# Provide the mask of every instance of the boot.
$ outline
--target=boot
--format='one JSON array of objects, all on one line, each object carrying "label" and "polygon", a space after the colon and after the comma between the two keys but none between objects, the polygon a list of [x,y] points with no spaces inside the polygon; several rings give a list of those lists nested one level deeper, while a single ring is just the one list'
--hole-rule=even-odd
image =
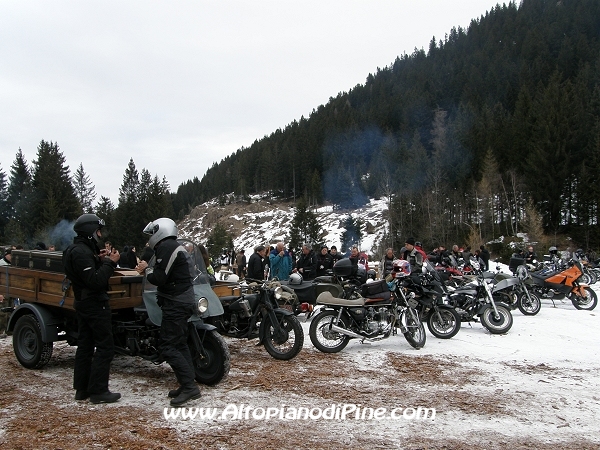
[{"label": "boot", "polygon": [[183,388],[182,389],[178,396],[174,398],[170,401],[171,406],[176,406],[174,407],[180,406],[187,402],[187,401],[197,399],[201,396],[199,388],[196,386],[191,387]]},{"label": "boot", "polygon": [[181,385],[179,388],[175,389],[169,391],[168,396],[170,398],[174,398],[178,396],[182,392],[183,388]]},{"label": "boot", "polygon": [[90,395],[87,391],[83,390],[76,390],[75,399],[75,400],[79,401],[88,399],[90,396]]},{"label": "boot", "polygon": [[90,394],[90,402],[94,404],[105,403],[113,403],[121,398],[121,393],[114,393],[107,391],[101,394]]}]

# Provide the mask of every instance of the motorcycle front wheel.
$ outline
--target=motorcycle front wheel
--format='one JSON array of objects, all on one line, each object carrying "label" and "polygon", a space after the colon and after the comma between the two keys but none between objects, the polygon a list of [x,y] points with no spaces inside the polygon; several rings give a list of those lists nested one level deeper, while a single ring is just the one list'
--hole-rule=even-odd
[{"label": "motorcycle front wheel", "polygon": [[509,331],[513,323],[513,318],[510,310],[505,307],[500,305],[495,305],[498,312],[498,317],[495,317],[494,308],[490,306],[484,310],[480,317],[482,325],[492,334],[503,334]]},{"label": "motorcycle front wheel", "polygon": [[572,303],[576,309],[582,310],[586,310],[590,311],[594,309],[597,305],[598,300],[597,295],[590,287],[585,287],[586,295],[585,297],[579,296],[572,292],[570,296]]},{"label": "motorcycle front wheel", "polygon": [[[322,352],[327,353],[337,353],[344,349],[348,344],[350,337],[335,331],[331,330],[331,325],[335,324],[338,313],[332,310],[324,310],[312,319],[309,331],[310,340],[316,348]],[[348,326],[344,317],[341,317],[337,324],[338,327],[346,329]]]},{"label": "motorcycle front wheel", "polygon": [[426,334],[425,329],[422,323],[419,319],[416,311],[411,309],[407,309],[405,313],[406,315],[406,326],[407,330],[404,334],[407,341],[410,345],[416,349],[420,349],[425,345],[426,341]]},{"label": "motorcycle front wheel", "polygon": [[200,383],[207,385],[214,385],[221,381],[228,374],[230,367],[230,355],[227,343],[219,333],[215,330],[198,330],[194,328],[190,334],[189,347],[194,365],[195,375],[195,379]]},{"label": "motorcycle front wheel", "polygon": [[292,315],[286,315],[278,314],[277,317],[280,329],[276,330],[271,321],[270,315],[264,318],[265,335],[263,341],[266,351],[274,358],[280,360],[288,360],[293,358],[301,351],[304,340],[304,333],[301,325],[296,316]]},{"label": "motorcycle front wheel", "polygon": [[539,297],[535,292],[529,291],[529,298],[525,292],[520,294],[517,300],[517,306],[519,310],[523,315],[527,315],[532,316],[537,314],[541,309],[541,301]]},{"label": "motorcycle front wheel", "polygon": [[453,309],[438,309],[431,312],[427,319],[427,326],[432,335],[440,339],[449,339],[456,335],[459,331],[461,326],[461,320],[459,314]]}]

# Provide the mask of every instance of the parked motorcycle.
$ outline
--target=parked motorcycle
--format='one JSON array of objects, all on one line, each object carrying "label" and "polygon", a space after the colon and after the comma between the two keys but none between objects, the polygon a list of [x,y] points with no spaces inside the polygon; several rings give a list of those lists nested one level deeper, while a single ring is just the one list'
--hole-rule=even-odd
[{"label": "parked motorcycle", "polygon": [[480,269],[479,264],[476,260],[471,260],[471,264],[474,274],[472,281],[450,292],[449,297],[450,304],[454,307],[461,317],[461,321],[465,322],[476,321],[478,317],[483,325],[491,334],[503,334],[509,331],[513,323],[513,319],[510,307],[502,302],[498,302],[494,299],[493,292],[494,287],[492,279],[485,278],[484,273]]},{"label": "parked motorcycle", "polygon": [[[461,317],[452,306],[445,303],[447,292],[441,273],[428,261],[424,261],[423,273],[410,275],[410,264],[403,260],[395,260],[394,265],[394,281],[396,285],[393,291],[398,295],[413,295],[418,304],[416,308],[421,321],[426,322],[429,330],[436,337],[442,339],[450,339],[459,332],[461,325]],[[399,273],[405,273],[403,277],[395,276]]]},{"label": "parked motorcycle", "polygon": [[593,310],[596,306],[598,301],[597,296],[590,286],[581,282],[583,271],[582,265],[575,253],[572,258],[568,263],[566,268],[557,270],[550,270],[546,269],[538,272],[532,272],[531,275],[535,285],[534,289],[537,295],[541,298],[548,298],[552,300],[569,298],[576,309],[585,310]]},{"label": "parked motorcycle", "polygon": [[322,306],[318,313],[312,320],[309,331],[311,341],[316,348],[325,353],[335,353],[344,349],[352,338],[359,339],[361,343],[378,341],[396,334],[398,327],[412,347],[419,349],[425,345],[426,337],[425,331],[416,310],[418,303],[413,296],[404,296],[403,292],[395,296],[385,280],[368,283],[362,283],[356,279],[356,268],[349,259],[343,259],[334,264],[334,275],[341,281],[343,288],[343,297],[335,297],[328,291],[322,292],[317,298],[317,304]]},{"label": "parked motorcycle", "polygon": [[541,308],[541,300],[534,291],[533,287],[534,285],[526,265],[522,264],[515,269],[515,274],[512,275],[500,272],[485,272],[483,276],[493,281],[492,293],[495,300],[505,304],[512,310],[518,309],[522,314],[532,316],[538,314]]},{"label": "parked motorcycle", "polygon": [[[227,344],[217,331],[216,327],[207,323],[210,316],[218,314],[220,309],[220,302],[208,283],[208,278],[204,276],[205,272],[203,259],[197,247],[190,241],[178,239],[180,246],[190,254],[196,276],[194,280],[194,290],[197,303],[197,312],[188,319],[189,335],[188,344],[194,365],[196,381],[208,385],[213,385],[219,382],[228,374],[230,367],[230,354]],[[160,328],[162,320],[162,311],[157,302],[157,295],[156,286],[152,285],[144,278],[142,297],[144,306],[133,308],[133,317],[129,320],[113,320],[113,333],[116,352],[133,356],[138,356],[158,364],[164,362],[159,350],[160,334]],[[155,263],[154,256],[149,262],[149,267],[153,267]]]},{"label": "parked motorcycle", "polygon": [[259,339],[259,344],[264,345],[267,352],[276,359],[287,360],[294,358],[302,348],[304,340],[303,328],[297,318],[291,310],[280,307],[280,303],[289,304],[294,294],[285,290],[278,281],[263,281],[257,282],[251,282],[241,296],[228,296],[219,298],[223,311],[221,315],[209,317],[208,322],[216,327],[221,334],[236,338]]}]

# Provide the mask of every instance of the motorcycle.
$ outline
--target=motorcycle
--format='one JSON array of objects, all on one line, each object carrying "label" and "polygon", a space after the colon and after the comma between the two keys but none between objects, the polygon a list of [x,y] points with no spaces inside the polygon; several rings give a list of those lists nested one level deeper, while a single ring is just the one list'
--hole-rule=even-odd
[{"label": "motorcycle", "polygon": [[294,358],[302,348],[304,340],[303,328],[297,318],[291,310],[279,305],[294,305],[294,293],[284,289],[278,281],[255,280],[249,283],[241,296],[227,296],[219,298],[222,309],[221,315],[212,315],[207,322],[214,325],[221,334],[234,338],[259,339],[259,345],[264,345],[267,352],[277,360],[288,360]]},{"label": "motorcycle", "polygon": [[522,314],[532,316],[538,314],[541,308],[541,301],[537,294],[533,291],[533,283],[526,265],[522,264],[516,267],[514,275],[499,272],[500,268],[497,267],[498,272],[485,272],[482,276],[493,281],[492,294],[496,302],[500,302],[510,307],[511,310],[519,309]]},{"label": "motorcycle", "polygon": [[317,296],[317,305],[322,305],[318,313],[312,320],[309,331],[311,341],[316,348],[325,353],[335,353],[344,349],[352,338],[359,339],[361,343],[378,341],[396,334],[398,327],[412,347],[419,349],[424,346],[426,341],[425,331],[415,308],[418,304],[413,295],[405,296],[402,291],[396,295],[385,280],[370,283],[366,283],[366,277],[357,277],[357,266],[353,265],[349,259],[342,259],[334,265],[333,271],[343,287],[343,298],[335,297],[327,290]]},{"label": "motorcycle", "polygon": [[461,321],[466,322],[477,321],[476,317],[480,319],[483,326],[492,334],[503,334],[509,331],[513,323],[513,319],[510,306],[495,300],[493,294],[493,280],[485,277],[483,272],[480,270],[479,263],[474,259],[470,261],[474,273],[472,281],[460,287],[449,293],[449,303],[454,307],[461,317]]},{"label": "motorcycle", "polygon": [[[197,312],[188,319],[189,335],[188,344],[194,365],[196,381],[208,385],[214,385],[227,376],[230,368],[230,354],[227,344],[217,331],[214,326],[207,323],[210,316],[218,313],[219,300],[211,288],[207,278],[203,277],[204,262],[197,247],[189,240],[177,239],[181,246],[190,254],[191,260],[194,264],[196,275],[193,286],[197,303]],[[142,294],[143,306],[133,308],[131,320],[113,320],[113,333],[116,353],[134,356],[139,356],[156,364],[164,362],[159,350],[160,334],[160,328],[162,320],[162,311],[157,301],[157,293],[156,286],[151,285],[144,277]],[[155,263],[154,256],[149,262],[149,267],[153,267]]]},{"label": "motorcycle", "polygon": [[[421,321],[427,323],[428,328],[432,335],[440,339],[450,339],[459,332],[461,325],[461,317],[452,306],[445,303],[447,293],[442,276],[437,268],[428,261],[424,261],[423,273],[410,276],[410,266],[407,261],[398,260],[394,262],[394,278],[398,295],[404,295],[408,292],[413,294],[418,303],[417,310]],[[405,273],[404,277],[395,276],[401,272]]]},{"label": "motorcycle", "polygon": [[567,267],[563,269],[553,270],[545,269],[541,271],[531,273],[534,284],[534,292],[541,298],[550,298],[554,305],[554,299],[561,299],[569,298],[576,309],[592,311],[596,306],[598,301],[596,293],[586,284],[580,283],[583,273],[583,268],[576,254],[574,254],[572,259],[568,262]]}]

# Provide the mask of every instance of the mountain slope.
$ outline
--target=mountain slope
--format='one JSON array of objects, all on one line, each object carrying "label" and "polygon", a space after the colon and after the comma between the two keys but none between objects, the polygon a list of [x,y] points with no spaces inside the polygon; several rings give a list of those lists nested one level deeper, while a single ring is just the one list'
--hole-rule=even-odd
[{"label": "mountain slope", "polygon": [[[290,225],[294,216],[294,202],[275,202],[263,196],[253,196],[250,203],[244,202],[235,202],[221,206],[215,199],[197,206],[179,223],[180,235],[199,243],[205,243],[212,230],[217,224],[221,224],[233,238],[235,250],[245,249],[247,256],[252,253],[254,247],[260,244],[271,244],[282,240],[287,243],[289,239]],[[341,245],[342,224],[349,215],[356,219],[361,219],[363,223],[362,238],[359,245],[362,250],[371,255],[378,253],[378,247],[387,229],[387,222],[385,218],[387,207],[385,200],[371,199],[367,205],[358,209],[343,211],[333,210],[331,206],[326,206],[313,210],[325,234],[324,242],[329,246],[336,245],[339,250]]]}]

